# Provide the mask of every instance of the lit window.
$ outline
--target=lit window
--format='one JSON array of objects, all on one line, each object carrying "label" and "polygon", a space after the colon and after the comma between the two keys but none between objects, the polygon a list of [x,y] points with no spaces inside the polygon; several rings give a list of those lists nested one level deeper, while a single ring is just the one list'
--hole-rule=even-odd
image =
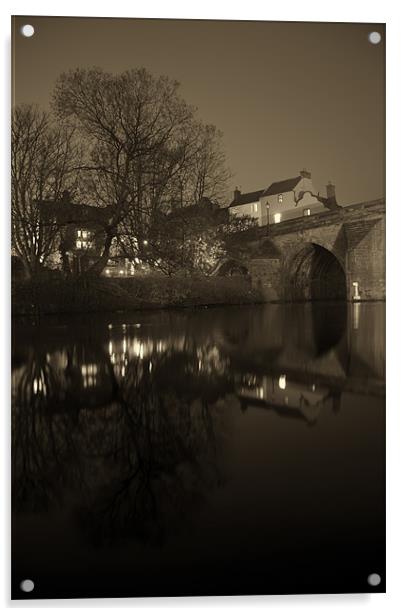
[{"label": "lit window", "polygon": [[282,203],[283,201],[283,194],[278,194],[278,203]]},{"label": "lit window", "polygon": [[91,232],[87,230],[81,229],[77,229],[76,234],[78,238],[88,239],[91,235]]},{"label": "lit window", "polygon": [[77,240],[76,242],[76,246],[79,250],[81,247],[82,242],[79,240]]},{"label": "lit window", "polygon": [[258,211],[258,203],[254,203],[253,205],[253,209],[254,213],[257,213]]},{"label": "lit window", "polygon": [[279,379],[278,380],[278,384],[280,389],[286,389],[286,375],[280,375]]},{"label": "lit window", "polygon": [[306,216],[310,216],[311,214],[311,209],[309,208],[305,209],[304,208],[303,215]]},{"label": "lit window", "polygon": [[81,366],[81,371],[83,379],[83,384],[85,388],[93,387],[97,385],[97,380],[96,376],[98,371],[98,368],[96,364],[85,364]]},{"label": "lit window", "polygon": [[281,219],[281,213],[277,213],[275,214],[274,215],[274,222],[276,223],[280,223]]}]

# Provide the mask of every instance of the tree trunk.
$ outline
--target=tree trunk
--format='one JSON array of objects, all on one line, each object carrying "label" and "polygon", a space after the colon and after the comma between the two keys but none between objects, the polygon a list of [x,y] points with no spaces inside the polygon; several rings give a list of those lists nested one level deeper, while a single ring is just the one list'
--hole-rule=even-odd
[{"label": "tree trunk", "polygon": [[24,274],[26,279],[29,279],[33,277],[33,274],[32,269],[30,263],[25,260],[26,259],[21,259],[21,260],[23,264]]},{"label": "tree trunk", "polygon": [[108,232],[106,235],[105,241],[102,253],[100,257],[88,270],[89,273],[96,276],[100,276],[107,264],[109,259],[111,246],[115,233]]},{"label": "tree trunk", "polygon": [[60,249],[62,264],[62,270],[65,275],[71,275],[71,269],[68,257],[64,248],[65,247],[60,248]]}]

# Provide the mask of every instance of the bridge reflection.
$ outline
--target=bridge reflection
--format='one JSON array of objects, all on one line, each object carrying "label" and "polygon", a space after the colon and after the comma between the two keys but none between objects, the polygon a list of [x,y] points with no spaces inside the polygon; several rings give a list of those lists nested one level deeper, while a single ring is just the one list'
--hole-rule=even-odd
[{"label": "bridge reflection", "polygon": [[241,402],[241,407],[244,412],[249,408],[259,408],[275,412],[286,418],[293,418],[303,420],[312,425],[316,422],[327,401],[331,402],[332,410],[339,411],[341,391],[327,387],[318,386],[314,383],[308,386],[295,380],[290,380],[285,373],[279,377],[267,376],[258,379],[254,377],[243,379],[237,391]]},{"label": "bridge reflection", "polygon": [[161,542],[167,530],[172,531],[178,510],[189,513],[202,502],[206,492],[226,481],[220,458],[237,412],[272,412],[285,419],[295,418],[313,427],[322,412],[341,412],[343,393],[356,392],[382,397],[384,385],[384,329],[379,323],[384,317],[384,305],[362,304],[359,308],[338,304],[300,304],[152,313],[132,317],[99,317],[83,322],[48,319],[45,327],[20,323],[14,332],[12,385],[13,405],[13,497],[16,510],[42,510],[60,499],[66,487],[81,494],[81,523],[94,541],[112,540],[130,531],[146,541]]},{"label": "bridge reflection", "polygon": [[258,392],[252,398],[268,400],[277,405],[278,399],[269,395],[268,381],[277,382],[281,375],[287,375],[286,388],[289,394],[289,383],[300,390],[302,399],[308,392],[322,390],[357,391],[382,394],[384,378],[384,334],[378,320],[384,320],[384,306],[380,304],[316,304],[307,305],[272,305],[268,307],[232,308],[227,312],[222,309],[189,315],[166,313],[148,314],[144,322],[109,322],[105,320],[75,328],[73,338],[70,328],[55,324],[44,337],[43,330],[19,327],[14,339],[13,393],[17,401],[19,397],[30,403],[38,403],[44,413],[75,413],[84,408],[96,408],[119,402],[122,390],[128,381],[135,386],[152,382],[162,391],[174,391],[178,396],[216,400],[230,393],[238,393],[248,387]]}]

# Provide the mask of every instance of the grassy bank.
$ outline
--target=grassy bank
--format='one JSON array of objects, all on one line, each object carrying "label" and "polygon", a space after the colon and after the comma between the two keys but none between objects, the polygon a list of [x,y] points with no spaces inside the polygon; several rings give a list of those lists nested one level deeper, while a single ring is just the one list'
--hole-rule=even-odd
[{"label": "grassy bank", "polygon": [[191,306],[254,303],[262,301],[258,291],[252,290],[249,281],[242,277],[185,277],[181,276],[169,277],[161,275],[149,275],[130,278],[114,279],[103,278],[87,279],[64,279],[60,276],[14,281],[12,287],[12,307],[14,315],[96,312],[168,307],[187,307]]}]

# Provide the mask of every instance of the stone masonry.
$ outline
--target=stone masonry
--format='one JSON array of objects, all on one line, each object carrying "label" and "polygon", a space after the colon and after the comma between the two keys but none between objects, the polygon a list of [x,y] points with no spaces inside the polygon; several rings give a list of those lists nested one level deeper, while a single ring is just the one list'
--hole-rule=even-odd
[{"label": "stone masonry", "polygon": [[385,201],[381,199],[344,207],[335,211],[330,211],[277,224],[253,229],[238,234],[230,240],[229,257],[226,262],[231,261],[249,272],[253,286],[259,288],[268,301],[319,299],[385,300]]}]

